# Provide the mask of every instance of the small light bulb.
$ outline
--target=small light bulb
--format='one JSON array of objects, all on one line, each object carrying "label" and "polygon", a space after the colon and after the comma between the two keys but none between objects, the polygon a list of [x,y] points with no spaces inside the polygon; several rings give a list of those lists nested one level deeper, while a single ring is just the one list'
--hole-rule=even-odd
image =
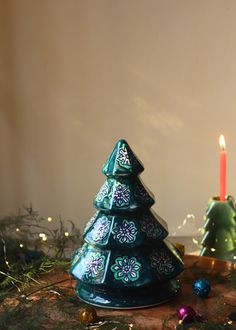
[{"label": "small light bulb", "polygon": [[42,238],[43,241],[47,241],[47,236],[45,234]]},{"label": "small light bulb", "polygon": [[18,228],[16,228],[16,232],[19,232],[21,230]]},{"label": "small light bulb", "polygon": [[43,237],[47,236],[43,233],[39,233],[39,237],[43,238]]},{"label": "small light bulb", "polygon": [[47,221],[48,219],[48,222],[50,222],[52,221],[52,217],[48,217]]},{"label": "small light bulb", "polygon": [[211,251],[214,252],[217,250],[215,248],[211,248]]},{"label": "small light bulb", "polygon": [[69,236],[69,232],[65,232],[64,234],[67,238]]},{"label": "small light bulb", "polygon": [[234,256],[233,259],[236,260],[236,256]]},{"label": "small light bulb", "polygon": [[194,214],[187,214],[187,217],[188,219],[193,218],[194,220],[195,216]]},{"label": "small light bulb", "polygon": [[194,237],[192,240],[194,244],[198,244],[198,242]]},{"label": "small light bulb", "polygon": [[5,261],[6,265],[9,265],[9,262],[7,260]]},{"label": "small light bulb", "polygon": [[21,243],[20,246],[22,249],[24,245]]}]

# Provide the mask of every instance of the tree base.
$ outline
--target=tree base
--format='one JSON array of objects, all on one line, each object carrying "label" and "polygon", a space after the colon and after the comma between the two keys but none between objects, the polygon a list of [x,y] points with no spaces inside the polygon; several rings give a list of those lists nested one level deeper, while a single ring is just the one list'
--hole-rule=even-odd
[{"label": "tree base", "polygon": [[235,259],[236,251],[236,250],[230,251],[225,251],[222,249],[223,250],[210,251],[212,250],[208,247],[202,247],[201,251],[200,252],[200,256],[202,256],[214,258],[227,261],[236,262],[236,257]]},{"label": "tree base", "polygon": [[130,289],[114,289],[89,285],[87,285],[79,281],[76,288],[76,293],[82,301],[97,306],[105,308],[128,309],[132,309],[143,308],[161,304],[165,303],[173,297],[178,293],[180,289],[180,285],[179,280],[174,279],[169,281],[158,283],[155,285],[138,288]]}]

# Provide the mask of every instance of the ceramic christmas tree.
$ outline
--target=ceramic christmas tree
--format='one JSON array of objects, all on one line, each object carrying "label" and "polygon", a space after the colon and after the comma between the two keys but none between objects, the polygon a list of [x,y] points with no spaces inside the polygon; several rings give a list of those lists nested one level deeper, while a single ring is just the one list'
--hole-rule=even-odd
[{"label": "ceramic christmas tree", "polygon": [[152,195],[140,180],[139,175],[144,169],[142,165],[130,148],[126,141],[120,139],[116,144],[110,156],[103,167],[103,172],[107,178],[94,200],[94,205],[98,211],[87,224],[84,230],[84,244],[72,257],[71,273],[78,279],[76,292],[81,299],[91,304],[111,308],[134,308],[154,305],[162,303],[168,300],[179,291],[179,282],[175,277],[183,271],[183,262],[174,246],[169,242],[165,240],[168,234],[165,222],[149,208],[155,203]]},{"label": "ceramic christmas tree", "polygon": [[236,216],[235,202],[232,196],[228,196],[225,201],[220,201],[219,197],[215,197],[210,200],[206,213],[205,218],[204,231],[204,235],[201,243],[202,247],[200,255],[213,257],[215,258],[236,261],[236,220],[235,222]]}]

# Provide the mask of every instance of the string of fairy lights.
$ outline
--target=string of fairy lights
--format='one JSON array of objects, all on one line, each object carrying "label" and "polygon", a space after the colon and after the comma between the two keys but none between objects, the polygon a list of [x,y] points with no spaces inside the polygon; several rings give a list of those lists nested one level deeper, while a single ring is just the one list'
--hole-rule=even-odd
[{"label": "string of fairy lights", "polygon": [[[196,218],[194,214],[192,213],[188,213],[180,225],[178,225],[176,231],[175,231],[170,235],[173,237],[177,237],[181,236],[181,230],[183,230],[188,226],[192,228],[188,228],[193,232],[193,231],[197,233],[197,235],[192,237],[191,238],[192,243],[196,246],[196,251],[194,251],[195,254],[200,252],[199,251],[201,246],[201,241],[205,231],[204,227],[197,227],[196,224]],[[229,242],[233,242],[233,238],[226,238],[224,239],[225,243]],[[216,252],[216,247],[212,247],[210,248],[211,252]],[[218,238],[216,236],[215,241],[216,244],[218,242]],[[232,260],[236,260],[236,255],[234,255]],[[235,238],[234,243],[236,243],[236,239]]]},{"label": "string of fairy lights", "polygon": [[[10,270],[15,263],[14,253],[12,254],[13,249],[17,249],[19,246],[19,254],[21,249],[24,255],[27,253],[42,253],[56,258],[65,257],[69,257],[71,248],[75,244],[80,244],[81,238],[80,231],[71,220],[63,221],[59,216],[59,219],[51,217],[53,216],[43,217],[39,216],[38,212],[33,210],[31,206],[29,207],[24,207],[24,213],[20,210],[18,214],[2,218],[0,222],[0,239],[2,254],[2,261],[7,267]],[[47,225],[54,222],[53,228]],[[1,275],[6,275],[5,273]]]},{"label": "string of fairy lights", "polygon": [[[177,229],[171,235],[172,237],[176,237],[181,236],[181,231],[188,226],[192,226],[192,228],[189,228],[197,232],[197,235],[192,237],[191,239],[193,244],[197,246],[195,247],[199,250],[201,242],[201,238],[204,233],[204,229],[205,228],[201,227],[196,228],[196,218],[194,214],[189,212],[183,220],[181,224],[177,226]],[[43,232],[39,232],[38,235],[42,242],[46,242],[48,239],[48,235]],[[48,215],[47,220],[50,224],[53,220],[53,219],[50,215],[49,217]],[[65,237],[69,237],[70,233],[67,231],[65,231],[64,234]],[[18,227],[14,230],[18,233],[22,230]],[[24,246],[23,242],[19,244],[20,248],[23,248]],[[213,247],[210,249],[213,253],[217,250]],[[225,238],[225,242],[227,242],[229,238]],[[236,260],[236,256],[234,256],[233,260]]]},{"label": "string of fairy lights", "polygon": [[[201,247],[201,240],[204,233],[204,228],[200,226],[198,227],[195,215],[192,213],[188,213],[180,224],[177,226],[175,231],[171,233],[170,237],[176,237],[175,240],[180,236],[183,236],[183,232],[193,232],[197,234],[191,237],[191,242],[196,246],[195,250],[192,245],[191,249],[194,254],[198,254]],[[44,226],[40,224],[41,223],[36,221],[38,225],[36,225],[38,232],[34,232],[34,238],[37,239],[37,236],[43,247],[45,242],[46,244],[49,240],[49,244],[53,238],[53,231],[48,228],[48,226]],[[19,248],[22,249],[26,248],[24,240],[24,236],[23,234],[27,235],[25,229],[25,223],[16,223],[15,232],[19,240]],[[4,235],[0,232],[0,240],[2,241],[3,249],[3,253],[5,264],[9,267],[9,261],[7,257],[6,244],[4,239]],[[62,236],[66,239],[71,237],[72,233],[63,226],[60,232],[61,236]],[[48,223],[57,222],[57,219],[50,216],[42,219]],[[210,247],[211,252],[216,253],[216,246]],[[28,228],[35,226],[29,222],[27,224]],[[232,238],[225,238],[225,242],[226,242],[231,239]],[[236,255],[233,256],[233,260],[236,260]],[[22,236],[22,241],[20,240]]]},{"label": "string of fairy lights", "polygon": [[199,246],[200,243],[199,236],[203,234],[205,228],[201,227],[196,228],[196,219],[194,214],[192,213],[188,213],[180,225],[177,226],[177,230],[172,233],[171,235],[172,237],[181,236],[181,230],[182,230],[187,226],[191,226],[193,227],[189,229],[197,232],[197,236],[192,237],[192,241],[194,245]]},{"label": "string of fairy lights", "polygon": [[[42,232],[41,232],[39,233],[38,234],[39,238],[41,238],[42,242],[44,242],[48,240],[48,235]],[[65,237],[69,237],[70,235],[71,234],[67,231],[65,231],[64,234]],[[50,215],[47,219],[48,222],[52,222],[53,220],[53,219]],[[19,227],[15,227],[17,228],[15,229],[16,233],[20,233],[21,231]],[[23,245],[25,244],[21,243],[19,244],[20,248],[22,248],[25,246]]]}]

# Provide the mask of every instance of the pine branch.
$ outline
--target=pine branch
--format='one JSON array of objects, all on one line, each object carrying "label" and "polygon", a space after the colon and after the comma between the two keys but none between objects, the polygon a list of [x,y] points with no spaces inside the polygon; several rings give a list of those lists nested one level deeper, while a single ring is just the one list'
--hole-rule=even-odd
[{"label": "pine branch", "polygon": [[13,215],[7,216],[0,220],[0,288],[5,288],[20,285],[21,289],[26,288],[32,283],[39,283],[37,279],[41,274],[50,272],[57,267],[65,269],[69,267],[70,259],[66,259],[66,255],[80,246],[82,241],[80,231],[71,220],[66,222],[69,226],[69,231],[60,216],[58,220],[54,219],[54,224],[57,224],[57,229],[48,228],[48,219],[39,216],[38,212],[33,210],[31,205],[28,207],[24,207],[22,213],[20,209],[17,215]]}]

